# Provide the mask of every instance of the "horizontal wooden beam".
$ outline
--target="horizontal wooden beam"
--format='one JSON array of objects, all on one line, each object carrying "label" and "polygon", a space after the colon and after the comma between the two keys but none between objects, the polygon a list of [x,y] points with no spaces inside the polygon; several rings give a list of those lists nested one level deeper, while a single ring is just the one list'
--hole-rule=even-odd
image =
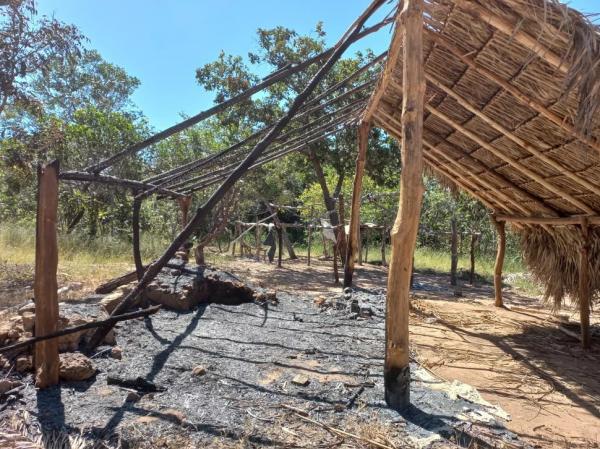
[{"label": "horizontal wooden beam", "polygon": [[525,224],[560,226],[575,225],[580,225],[584,218],[589,224],[600,225],[600,216],[580,216],[558,217],[527,217],[508,215],[495,215],[494,217],[496,221],[500,221],[507,222]]}]

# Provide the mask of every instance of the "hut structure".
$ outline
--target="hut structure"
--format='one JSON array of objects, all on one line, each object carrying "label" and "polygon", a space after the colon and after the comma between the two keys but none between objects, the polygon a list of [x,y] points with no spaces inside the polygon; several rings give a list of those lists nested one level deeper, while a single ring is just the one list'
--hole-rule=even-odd
[{"label": "hut structure", "polygon": [[[600,103],[600,31],[580,13],[553,0],[405,0],[397,2],[388,16],[372,26],[365,23],[387,1],[374,0],[334,46],[306,61],[281,68],[244,92],[89,167],[61,172],[57,162],[40,168],[35,290],[36,310],[36,373],[39,387],[57,383],[57,346],[50,337],[56,330],[57,313],[56,282],[56,214],[58,181],[99,182],[133,191],[133,254],[137,269],[138,285],[111,313],[114,320],[100,323],[90,346],[97,344],[119,317],[126,316],[130,306],[238,180],[252,168],[299,150],[348,126],[358,127],[358,151],[344,283],[350,286],[357,249],[361,187],[370,127],[379,126],[401,141],[402,167],[398,216],[391,233],[392,245],[387,294],[385,380],[386,400],[392,407],[403,408],[409,401],[408,307],[411,270],[423,190],[422,175],[425,168],[468,192],[489,208],[500,234],[496,276],[496,304],[502,306],[501,283],[505,222],[521,232],[525,257],[533,273],[547,285],[547,295],[559,304],[567,294],[577,299],[580,307],[583,345],[589,345],[589,313],[592,300],[600,289],[600,137],[598,110]],[[317,72],[280,119],[220,152],[140,180],[118,179],[110,174],[110,167],[151,145],[250,98],[254,94],[316,64]],[[214,189],[160,258],[144,266],[139,249],[139,214],[141,202],[151,194],[178,200],[187,215],[189,200],[180,200],[208,187]],[[351,43],[392,23],[395,29],[389,50],[340,83],[324,88],[319,84]]]}]

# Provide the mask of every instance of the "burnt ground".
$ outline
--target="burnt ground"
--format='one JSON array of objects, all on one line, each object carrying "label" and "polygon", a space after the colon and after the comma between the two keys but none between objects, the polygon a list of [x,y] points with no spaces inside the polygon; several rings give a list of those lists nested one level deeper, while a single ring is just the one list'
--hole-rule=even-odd
[{"label": "burnt ground", "polygon": [[[411,407],[404,415],[390,410],[383,400],[384,295],[380,288],[356,291],[352,297],[375,314],[369,318],[357,317],[346,309],[346,300],[341,293],[328,293],[326,299],[335,306],[322,310],[306,294],[278,292],[279,305],[269,305],[267,316],[262,307],[253,302],[237,305],[205,304],[188,313],[163,310],[151,317],[122,323],[117,326],[117,340],[124,353],[121,361],[109,358],[101,346],[94,360],[99,373],[90,381],[69,383],[37,392],[28,376],[20,401],[11,403],[1,416],[17,418],[28,423],[29,431],[62,429],[111,446],[141,447],[375,447],[364,438],[386,447],[428,446],[451,447],[456,443],[464,447],[485,446],[485,435],[497,441],[490,446],[519,447],[523,445],[503,425],[497,415],[501,410],[474,403],[472,393],[465,384],[445,384],[416,364],[412,364]],[[125,401],[131,390],[107,382],[108,378],[130,380],[138,377],[153,383],[160,391],[140,393],[140,400]],[[92,302],[64,306],[87,314],[97,313],[97,305]],[[323,428],[319,422],[363,438],[359,439]],[[204,375],[193,374],[194,367],[206,368]],[[308,384],[295,385],[293,378]]]}]

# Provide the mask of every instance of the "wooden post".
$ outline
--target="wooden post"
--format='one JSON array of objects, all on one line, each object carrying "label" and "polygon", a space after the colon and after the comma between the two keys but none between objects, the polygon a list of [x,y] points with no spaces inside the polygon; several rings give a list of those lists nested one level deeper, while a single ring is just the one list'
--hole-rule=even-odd
[{"label": "wooden post", "polygon": [[339,253],[337,244],[333,244],[333,262],[334,278],[334,282],[336,286],[340,283],[339,280],[338,260],[338,255]]},{"label": "wooden post", "polygon": [[470,252],[470,284],[474,286],[475,278],[475,249],[478,237],[476,233],[472,231],[471,235]]},{"label": "wooden post", "polygon": [[[38,168],[38,198],[36,224],[36,247],[34,290],[35,306],[35,317],[34,336],[38,337],[53,333],[58,330],[59,312],[57,290],[58,286],[57,281],[58,252],[57,233],[58,186],[59,161],[54,161]],[[54,339],[36,343],[34,350],[35,383],[37,388],[44,388],[58,384],[59,378],[59,360],[58,341]]]},{"label": "wooden post", "polygon": [[363,264],[363,257],[362,232],[362,226],[359,226],[358,245],[358,262],[361,267]]},{"label": "wooden post", "polygon": [[345,260],[347,252],[345,224],[344,199],[341,191],[338,196],[338,208],[339,222],[339,226],[337,234],[337,245],[338,251],[340,258],[342,264],[345,265]]},{"label": "wooden post", "polygon": [[365,227],[365,235],[364,254],[364,263],[367,264],[368,264],[368,259],[369,241],[369,226]]},{"label": "wooden post", "polygon": [[181,229],[184,229],[188,222],[188,216],[192,198],[191,196],[186,196],[184,197],[179,197],[177,200],[179,204],[181,213]]},{"label": "wooden post", "polygon": [[357,155],[352,197],[349,234],[344,275],[344,287],[351,287],[356,256],[358,252],[358,240],[360,237],[360,215],[362,188],[362,182],[364,171],[370,126],[369,122],[361,122],[358,128],[358,151]]},{"label": "wooden post", "polygon": [[422,179],[423,161],[422,137],[423,131],[423,104],[425,89],[425,82],[423,64],[423,0],[405,0],[399,19],[402,26],[403,46],[403,91],[401,148],[402,166],[400,189],[399,208],[391,234],[391,242],[392,250],[388,277],[386,323],[386,344],[384,370],[385,399],[388,405],[395,409],[406,409],[410,403],[409,332],[409,304],[410,282],[424,188]]},{"label": "wooden post", "polygon": [[383,267],[387,266],[386,257],[386,228],[387,227],[383,226],[381,232],[381,263]]},{"label": "wooden post", "polygon": [[282,268],[282,256],[283,238],[284,226],[280,224],[281,225],[277,228],[278,240],[278,245],[277,243],[278,249],[278,268]]},{"label": "wooden post", "polygon": [[259,219],[257,215],[255,218],[255,257],[257,261],[260,261],[260,251],[261,245],[260,238],[260,234]]},{"label": "wooden post", "polygon": [[451,219],[451,259],[450,282],[452,286],[457,286],[457,275],[458,255],[458,251],[457,247],[458,243],[457,227],[456,218],[454,215]]},{"label": "wooden post", "polygon": [[136,195],[134,198],[132,208],[132,247],[134,263],[135,263],[137,280],[139,280],[143,277],[144,271],[143,261],[142,261],[140,245],[140,212],[143,199],[142,195]]},{"label": "wooden post", "polygon": [[505,221],[497,221],[492,215],[492,219],[497,231],[497,255],[495,264],[494,275],[495,303],[495,307],[503,307],[502,286],[502,275],[505,252],[506,240],[505,225]]},{"label": "wooden post", "polygon": [[307,252],[307,265],[310,266],[311,264],[311,256],[312,234],[312,224],[314,213],[314,206],[311,206],[310,211],[310,217],[308,227],[308,238],[307,247],[308,245]]},{"label": "wooden post", "polygon": [[581,217],[581,224],[582,244],[580,250],[579,283],[579,297],[580,317],[581,339],[582,345],[584,349],[590,349],[590,304],[591,300],[590,281],[590,268],[589,255],[590,249],[589,228],[589,224],[586,217]]}]

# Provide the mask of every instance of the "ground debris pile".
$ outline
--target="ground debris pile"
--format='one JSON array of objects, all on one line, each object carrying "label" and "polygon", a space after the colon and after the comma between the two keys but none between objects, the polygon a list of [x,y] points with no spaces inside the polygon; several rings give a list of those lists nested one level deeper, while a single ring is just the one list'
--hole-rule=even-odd
[{"label": "ground debris pile", "polygon": [[[455,447],[455,442],[468,447],[476,437],[469,426],[476,424],[494,432],[495,437],[518,447],[518,442],[502,425],[503,417],[492,404],[479,404],[463,384],[453,385],[453,395],[444,383],[416,364],[412,365],[411,410],[403,416],[387,408],[383,399],[383,389],[384,293],[380,290],[358,290],[335,296],[346,303],[345,310],[329,307],[325,312],[308,297],[279,293],[279,303],[270,305],[266,321],[263,308],[257,301],[228,305],[212,302],[199,304],[194,311],[163,310],[153,316],[119,323],[117,329],[121,358],[112,358],[110,349],[99,348],[93,360],[96,373],[90,380],[64,383],[56,387],[36,392],[30,375],[19,374],[21,400],[10,403],[0,415],[5,420],[25,412],[42,433],[57,430],[114,446],[142,448],[149,447],[249,447],[275,446],[320,447],[343,444],[348,447]],[[375,311],[367,318],[348,319],[348,303],[355,299]],[[100,298],[96,304],[78,304],[83,316],[89,308],[98,308]]]},{"label": "ground debris pile", "polygon": [[277,301],[275,292],[250,284],[227,272],[206,267],[190,266],[180,259],[172,259],[168,267],[162,270],[154,281],[146,288],[145,295],[150,302],[162,305],[173,310],[184,311],[189,311],[204,303],[215,303],[231,305],[236,305],[248,302],[273,303]]}]

